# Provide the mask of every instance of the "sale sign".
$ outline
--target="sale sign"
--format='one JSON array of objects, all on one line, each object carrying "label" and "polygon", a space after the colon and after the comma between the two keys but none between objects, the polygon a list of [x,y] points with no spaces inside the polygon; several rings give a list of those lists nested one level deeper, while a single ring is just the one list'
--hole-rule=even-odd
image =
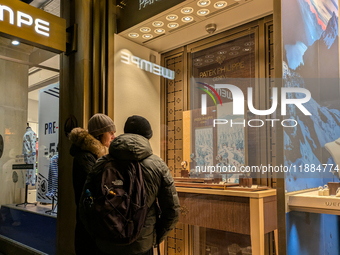
[{"label": "sale sign", "polygon": [[[58,83],[47,86],[39,91],[39,134],[38,138],[39,140],[38,157],[37,194],[37,202],[52,203],[52,197],[46,195],[48,190],[48,181],[50,160],[57,152],[58,139],[59,117],[59,83]],[[57,194],[54,194],[54,198],[57,199]]]}]

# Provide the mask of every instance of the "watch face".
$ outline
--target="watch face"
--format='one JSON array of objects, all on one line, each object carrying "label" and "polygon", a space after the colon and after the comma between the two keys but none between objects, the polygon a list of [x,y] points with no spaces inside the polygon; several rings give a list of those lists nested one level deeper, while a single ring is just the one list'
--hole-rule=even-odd
[{"label": "watch face", "polygon": [[1,158],[3,154],[4,144],[2,135],[0,135],[0,158]]}]

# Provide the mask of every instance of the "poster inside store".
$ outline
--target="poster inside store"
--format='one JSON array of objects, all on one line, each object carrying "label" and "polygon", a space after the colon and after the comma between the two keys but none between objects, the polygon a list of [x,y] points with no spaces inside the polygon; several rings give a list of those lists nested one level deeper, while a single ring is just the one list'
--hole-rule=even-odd
[{"label": "poster inside store", "polygon": [[51,158],[57,154],[58,139],[59,117],[59,82],[48,86],[40,90],[39,95],[39,139],[38,162],[37,187],[37,201],[45,203],[52,203],[53,198],[57,201],[57,191],[55,194],[51,195],[48,194],[48,185],[49,167]]}]

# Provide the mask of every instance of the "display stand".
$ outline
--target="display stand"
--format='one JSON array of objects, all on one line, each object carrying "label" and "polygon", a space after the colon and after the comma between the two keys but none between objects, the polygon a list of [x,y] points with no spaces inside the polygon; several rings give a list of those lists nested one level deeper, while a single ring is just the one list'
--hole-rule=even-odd
[{"label": "display stand", "polygon": [[28,191],[28,186],[26,183],[25,190],[25,199],[24,203],[16,204],[16,206],[24,205],[25,208],[26,206],[31,204],[37,206],[37,203],[30,203],[27,201]]},{"label": "display stand", "polygon": [[[34,167],[33,164],[13,164],[12,167],[13,170],[23,170],[32,169]],[[30,203],[27,201],[28,193],[28,186],[26,183],[25,188],[25,201],[22,203],[16,204],[16,206],[24,205],[25,208],[26,206],[31,204],[36,206],[37,205],[37,201],[36,203]]]},{"label": "display stand", "polygon": [[181,206],[180,211],[179,222],[184,224],[234,233],[238,234],[249,235],[251,240],[252,255],[261,255],[265,254],[265,234],[273,232],[276,237],[275,243],[278,243],[277,228],[277,194],[275,189],[270,189],[259,191],[222,190],[214,189],[190,188],[178,187],[176,189],[178,193],[179,201]]},{"label": "display stand", "polygon": [[297,211],[315,213],[325,214],[340,215],[340,197],[336,197],[335,195],[323,196],[318,196],[318,188],[311,188],[313,189],[308,189],[294,192],[290,192],[286,194],[287,208],[287,212],[292,211]]},{"label": "display stand", "polygon": [[53,195],[52,200],[52,209],[50,210],[45,211],[45,213],[51,215],[53,213],[57,214],[57,212],[55,211],[57,207],[58,203],[58,201],[55,205],[54,202],[55,204],[55,198]]}]

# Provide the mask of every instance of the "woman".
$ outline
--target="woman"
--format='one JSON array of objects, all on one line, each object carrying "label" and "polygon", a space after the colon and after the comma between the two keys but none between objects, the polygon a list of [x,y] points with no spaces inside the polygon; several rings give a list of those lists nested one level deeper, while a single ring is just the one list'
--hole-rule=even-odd
[{"label": "woman", "polygon": [[77,128],[73,129],[69,135],[69,139],[73,143],[70,150],[70,154],[74,157],[73,164],[73,185],[75,197],[75,201],[77,208],[75,238],[75,250],[77,255],[96,254],[97,251],[95,243],[89,234],[88,234],[79,218],[78,211],[79,202],[85,181],[86,181],[87,175],[91,170],[97,159],[107,154],[111,142],[115,137],[116,128],[114,123],[111,118],[104,114],[96,114],[91,117],[88,123],[88,130]]}]

